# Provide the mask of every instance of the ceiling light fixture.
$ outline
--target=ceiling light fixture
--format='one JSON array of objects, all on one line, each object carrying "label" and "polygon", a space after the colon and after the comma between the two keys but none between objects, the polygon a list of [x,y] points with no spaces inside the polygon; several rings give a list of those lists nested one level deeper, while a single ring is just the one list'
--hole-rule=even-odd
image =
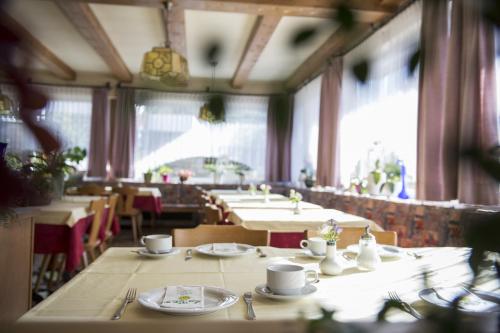
[{"label": "ceiling light fixture", "polygon": [[[200,107],[198,119],[211,123],[219,123],[225,121],[225,107],[224,96],[215,94],[210,96],[208,101]],[[211,63],[212,69],[212,80],[211,84],[213,92],[215,81],[215,69],[217,65],[217,61],[213,60]],[[207,92],[210,92],[210,88],[207,86]]]},{"label": "ceiling light fixture", "polygon": [[6,95],[1,92],[1,89],[0,91],[0,116],[12,116],[14,112],[13,108],[13,104],[10,98]]},{"label": "ceiling light fixture", "polygon": [[170,3],[168,0],[165,4],[164,22],[165,24],[166,42],[164,47],[153,47],[151,51],[145,53],[143,59],[140,75],[141,79],[152,81],[157,81],[169,86],[184,86],[188,84],[189,74],[188,64],[186,58],[174,50],[170,46],[168,24],[170,8]]}]

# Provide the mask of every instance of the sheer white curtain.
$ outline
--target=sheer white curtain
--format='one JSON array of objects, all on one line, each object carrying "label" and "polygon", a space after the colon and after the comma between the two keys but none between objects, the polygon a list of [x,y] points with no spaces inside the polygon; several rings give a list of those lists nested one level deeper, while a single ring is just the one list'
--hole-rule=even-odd
[{"label": "sheer white curtain", "polygon": [[293,127],[292,134],[291,175],[292,181],[298,180],[301,169],[306,168],[316,171],[318,146],[319,124],[320,94],[321,90],[321,75],[302,88],[295,94],[294,101]]},{"label": "sheer white curtain", "polygon": [[[407,70],[408,59],[418,45],[421,19],[421,2],[417,1],[360,45],[344,56],[343,90],[341,104],[342,119],[340,127],[341,149],[341,177],[343,186],[348,186],[352,177],[363,178],[373,169],[375,160],[380,157],[385,160],[397,158],[402,160],[406,165],[410,190],[414,188],[416,171],[417,145],[418,73],[418,68],[411,77]],[[356,80],[352,74],[351,66],[364,57],[370,60],[370,79],[364,84]]]},{"label": "sheer white curtain", "polygon": [[[91,89],[87,88],[79,88],[48,86],[37,86],[38,89],[48,96],[49,102],[45,108],[37,111],[37,121],[42,125],[51,129],[53,133],[60,141],[64,149],[77,146],[88,149],[90,141],[91,110],[92,108]],[[11,117],[0,116],[0,141],[8,142],[8,151],[20,153],[30,151],[38,150],[40,147],[33,136],[25,127],[22,122]],[[7,85],[1,85],[2,92],[8,95],[13,101],[15,106],[19,104],[16,92],[13,86]],[[81,165],[85,166],[87,161],[82,161]]]},{"label": "sheer white curtain", "polygon": [[225,122],[217,124],[211,124],[198,119],[199,109],[206,101],[207,96],[203,94],[173,93],[138,90],[136,94],[136,133],[135,166],[136,177],[140,177],[146,170],[181,159],[196,157],[212,157],[225,158],[246,164],[254,170],[252,177],[260,180],[264,178],[268,97],[254,96],[239,96],[233,95],[225,96]]}]

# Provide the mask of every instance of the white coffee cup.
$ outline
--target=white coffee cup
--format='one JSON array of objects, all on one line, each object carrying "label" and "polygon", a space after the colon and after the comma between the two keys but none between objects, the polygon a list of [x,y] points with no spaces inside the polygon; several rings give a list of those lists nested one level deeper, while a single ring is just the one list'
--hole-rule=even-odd
[{"label": "white coffee cup", "polygon": [[323,238],[319,237],[313,237],[306,240],[302,240],[300,243],[300,247],[309,249],[312,253],[314,255],[325,255],[326,253],[326,242]]},{"label": "white coffee cup", "polygon": [[143,246],[144,245],[149,252],[157,254],[160,253],[165,253],[171,251],[172,247],[172,238],[170,235],[162,234],[155,235],[142,236],[140,241]]},{"label": "white coffee cup", "polygon": [[[267,286],[273,293],[283,295],[300,295],[305,285],[314,282],[318,280],[318,273],[313,270],[305,270],[301,265],[285,264],[276,264],[267,267]],[[307,277],[311,274],[315,275],[313,279]]]}]

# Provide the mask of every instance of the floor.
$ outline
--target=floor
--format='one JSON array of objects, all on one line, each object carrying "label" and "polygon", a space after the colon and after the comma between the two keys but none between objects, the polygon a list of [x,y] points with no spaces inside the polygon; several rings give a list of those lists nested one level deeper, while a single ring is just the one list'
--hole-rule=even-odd
[{"label": "floor", "polygon": [[[177,228],[192,228],[198,226],[199,217],[193,214],[175,213],[164,214],[156,219],[153,227],[151,224],[150,216],[145,212],[143,219],[143,225],[142,227],[143,235],[158,234],[170,234],[172,229]],[[116,247],[122,247],[141,246],[138,244],[134,243],[132,233],[130,221],[123,219],[121,222],[121,232],[115,237],[111,246]],[[32,306],[37,304],[70,280],[72,276],[68,274],[64,274],[60,282],[54,284],[49,291],[47,284],[42,283],[38,292],[33,294]],[[34,260],[32,282],[34,286],[38,272],[42,259],[40,255],[35,255]],[[48,279],[49,274],[45,275]]]}]

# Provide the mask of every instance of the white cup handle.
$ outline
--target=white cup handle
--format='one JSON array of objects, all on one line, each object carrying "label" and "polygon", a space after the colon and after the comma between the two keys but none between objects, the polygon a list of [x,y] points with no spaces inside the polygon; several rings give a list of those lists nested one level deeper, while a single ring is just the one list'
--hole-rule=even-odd
[{"label": "white cup handle", "polygon": [[[310,284],[319,281],[319,276],[317,271],[313,270],[308,270],[306,271],[305,272],[305,276],[306,284]],[[309,279],[309,274],[314,274],[314,279]]]},{"label": "white cup handle", "polygon": [[300,247],[304,249],[304,248],[308,248],[309,246],[309,241],[307,240],[301,240],[300,243]]},{"label": "white cup handle", "polygon": [[140,240],[140,243],[145,246],[145,244],[144,240],[145,236],[142,236]]}]

